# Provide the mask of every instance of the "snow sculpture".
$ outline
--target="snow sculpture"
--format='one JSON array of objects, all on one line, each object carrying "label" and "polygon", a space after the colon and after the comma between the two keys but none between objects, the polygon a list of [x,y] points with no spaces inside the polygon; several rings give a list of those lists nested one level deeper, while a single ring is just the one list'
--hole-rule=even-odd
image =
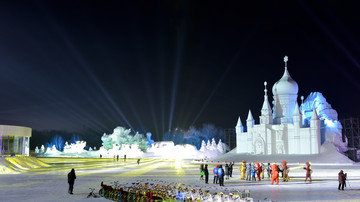
[{"label": "snow sculpture", "polygon": [[44,155],[47,156],[55,156],[59,155],[60,152],[57,150],[55,145],[51,146],[53,147],[47,147],[46,151]]},{"label": "snow sculpture", "polygon": [[210,150],[214,150],[218,147],[217,146],[216,142],[214,138],[212,138],[212,141],[211,145]]},{"label": "snow sculpture", "polygon": [[69,146],[68,142],[65,142],[64,151],[64,153],[80,153],[85,152],[87,151],[83,149],[86,147],[86,142],[84,141],[76,141],[75,143],[71,143]]},{"label": "snow sculpture", "polygon": [[36,146],[35,151],[35,153],[39,153],[40,151],[38,147],[39,146]]},{"label": "snow sculpture", "polygon": [[288,57],[284,57],[285,67],[283,75],[272,87],[273,101],[273,108],[270,106],[267,87],[267,82],[264,82],[264,100],[261,111],[260,124],[255,124],[255,120],[250,110],[246,121],[246,133],[239,117],[236,127],[237,142],[236,153],[244,153],[270,155],[277,154],[319,154],[321,145],[320,120],[317,112],[314,108],[309,110],[310,117],[308,126],[303,126],[302,121],[302,114],[297,101],[299,88],[297,82],[291,78],[287,66]]},{"label": "snow sculpture", "polygon": [[203,152],[206,150],[206,145],[204,140],[202,140],[202,142],[201,146],[200,151]]},{"label": "snow sculpture", "polygon": [[40,149],[40,152],[43,153],[45,152],[45,148],[43,144]]},{"label": "snow sculpture", "polygon": [[113,145],[117,144],[120,145],[120,149],[123,144],[137,144],[142,151],[146,151],[148,147],[148,139],[144,138],[142,134],[136,133],[134,136],[130,135],[131,129],[126,129],[123,127],[116,127],[113,131],[113,133],[108,135],[104,133],[104,134],[101,138],[103,147],[108,150],[113,148]]},{"label": "snow sculpture", "polygon": [[304,101],[300,108],[303,113],[303,123],[306,127],[310,123],[311,115],[310,111],[315,108],[318,114],[319,118],[322,122],[321,133],[321,143],[328,142],[334,144],[337,148],[339,152],[343,153],[347,151],[347,137],[343,143],[342,139],[342,126],[338,118],[338,114],[331,106],[326,100],[322,93],[318,92],[312,92]]},{"label": "snow sculpture", "polygon": [[223,154],[227,151],[228,147],[223,142],[222,144],[221,138],[218,143],[217,145],[216,142],[214,138],[212,138],[212,142],[211,145],[209,139],[208,141],[208,145],[206,145],[204,140],[202,140],[202,145],[199,151],[201,153],[200,157],[205,158],[214,158],[218,156],[219,155]]},{"label": "snow sculpture", "polygon": [[149,132],[146,134],[148,145],[151,146],[152,144],[153,142],[154,144],[154,140],[151,139],[152,134]]},{"label": "snow sculpture", "polygon": [[223,144],[221,140],[222,139],[220,139],[217,145],[217,149],[220,153],[224,153],[225,152]]},{"label": "snow sculpture", "polygon": [[209,150],[210,150],[211,146],[210,140],[208,140],[206,145],[206,149]]}]

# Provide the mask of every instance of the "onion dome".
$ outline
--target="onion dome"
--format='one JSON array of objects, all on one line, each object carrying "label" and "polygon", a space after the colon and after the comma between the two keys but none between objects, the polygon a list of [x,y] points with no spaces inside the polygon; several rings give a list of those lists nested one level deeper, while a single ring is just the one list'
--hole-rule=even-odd
[{"label": "onion dome", "polygon": [[297,82],[292,79],[287,69],[287,65],[288,57],[286,56],[284,57],[285,67],[285,71],[281,79],[274,84],[272,90],[273,95],[284,95],[288,94],[293,95],[298,93],[298,86]]}]

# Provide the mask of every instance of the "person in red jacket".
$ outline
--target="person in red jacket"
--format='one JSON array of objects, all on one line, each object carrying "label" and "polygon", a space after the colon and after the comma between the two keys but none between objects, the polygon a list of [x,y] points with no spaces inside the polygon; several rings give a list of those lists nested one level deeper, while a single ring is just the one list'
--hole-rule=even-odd
[{"label": "person in red jacket", "polygon": [[259,162],[256,162],[255,165],[257,169],[257,176],[259,181],[261,181],[261,177],[260,176],[262,172],[262,166],[260,166]]},{"label": "person in red jacket", "polygon": [[277,164],[274,162],[271,166],[272,173],[271,184],[275,183],[274,182],[275,180],[277,185],[279,182],[278,176],[279,174],[277,167]]},{"label": "person in red jacket", "polygon": [[339,184],[338,189],[339,191],[341,186],[341,190],[344,190],[344,186],[346,181],[347,173],[344,174],[343,170],[341,170],[338,174],[338,178]]},{"label": "person in red jacket", "polygon": [[311,163],[310,162],[306,162],[306,166],[304,168],[306,171],[306,176],[305,183],[309,177],[310,182],[312,182],[311,174],[312,172],[311,167]]}]

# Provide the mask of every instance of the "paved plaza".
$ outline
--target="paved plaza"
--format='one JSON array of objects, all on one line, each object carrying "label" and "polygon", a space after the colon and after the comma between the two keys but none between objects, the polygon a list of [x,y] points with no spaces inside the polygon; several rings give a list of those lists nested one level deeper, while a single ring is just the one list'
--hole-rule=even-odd
[{"label": "paved plaza", "polygon": [[[240,180],[240,173],[238,170],[239,165],[235,164],[234,174],[231,179],[225,181],[225,186],[220,188],[218,184],[212,184],[212,174],[213,164],[209,164],[210,180],[210,184],[205,185],[204,181],[199,179],[199,163],[183,160],[141,159],[140,165],[137,166],[136,159],[131,159],[115,161],[111,159],[73,158],[39,158],[44,162],[49,163],[52,167],[26,170],[20,174],[0,175],[0,191],[1,201],[110,201],[103,198],[86,198],[90,188],[100,189],[101,180],[108,185],[116,181],[125,186],[129,185],[134,182],[171,183],[185,184],[194,188],[209,189],[211,193],[220,192],[228,193],[235,190],[250,190],[251,196],[255,201],[307,201],[311,200],[336,201],[344,200],[349,201],[360,201],[360,170],[358,165],[313,165],[312,168],[314,170],[312,183],[304,182],[305,171],[302,169],[302,165],[290,165],[291,169],[290,174],[290,182],[280,182],[279,185],[271,185],[269,180],[265,179],[259,182],[249,182]],[[348,173],[348,183],[345,191],[337,191],[338,187],[337,174],[341,168]],[[77,177],[74,188],[74,195],[68,195],[67,173],[72,169],[70,168],[75,168]]]}]

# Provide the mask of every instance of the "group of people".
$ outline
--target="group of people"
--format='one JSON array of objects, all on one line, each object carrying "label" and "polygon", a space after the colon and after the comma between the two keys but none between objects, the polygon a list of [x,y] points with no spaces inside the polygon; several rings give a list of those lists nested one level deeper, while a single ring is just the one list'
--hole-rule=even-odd
[{"label": "group of people", "polygon": [[289,178],[288,174],[290,170],[290,169],[287,165],[287,163],[284,159],[281,163],[281,165],[277,165],[275,162],[271,164],[269,162],[265,167],[264,163],[258,163],[260,162],[252,163],[246,163],[246,161],[242,161],[239,170],[241,174],[241,179],[243,180],[252,181],[256,181],[257,178],[259,182],[260,180],[265,178],[265,170],[267,173],[267,175],[270,180],[271,178],[271,184],[273,184],[275,180],[278,185],[279,179],[279,175],[280,171],[282,173],[283,181],[285,182],[289,180]]},{"label": "group of people", "polygon": [[[255,162],[257,163],[246,163],[246,161],[242,161],[239,170],[241,174],[241,180],[245,180],[245,176],[247,181],[256,181],[256,177],[260,182],[264,177],[264,171],[267,171],[268,178],[271,179],[271,185],[275,182],[279,185],[279,174],[281,171],[284,182],[288,182],[289,178],[288,174],[290,169],[287,165],[287,163],[284,159],[279,166],[275,162],[271,164],[269,162],[266,167],[263,163]],[[234,162],[230,162],[230,164],[225,164],[225,171],[221,165],[216,165],[213,171],[214,176],[213,183],[215,184],[219,184],[220,186],[224,186],[224,178],[228,179],[232,177]],[[208,164],[201,164],[200,169],[200,180],[205,180],[205,183],[208,184],[209,178]],[[76,177],[75,171],[73,168],[67,175],[68,179],[69,187],[68,193],[73,195],[73,187]],[[344,190],[344,187],[346,184],[347,173],[344,173],[342,169],[338,174],[339,187],[337,188],[340,190]],[[311,162],[306,162],[304,169],[306,171],[306,175],[305,182],[309,179],[310,182],[312,182],[311,173],[312,175]],[[137,163],[139,164],[140,160],[138,158]]]},{"label": "group of people", "polygon": [[[213,168],[213,173],[214,177],[213,182],[215,184],[219,184],[220,186],[224,186],[224,179],[230,179],[230,177],[232,177],[234,162],[230,162],[230,163],[225,165],[225,171],[224,168],[223,169],[222,165],[216,165],[214,169]],[[209,175],[208,166],[207,164],[201,164],[200,169],[200,180],[204,180],[204,175],[205,177],[205,183],[208,184]]]}]

